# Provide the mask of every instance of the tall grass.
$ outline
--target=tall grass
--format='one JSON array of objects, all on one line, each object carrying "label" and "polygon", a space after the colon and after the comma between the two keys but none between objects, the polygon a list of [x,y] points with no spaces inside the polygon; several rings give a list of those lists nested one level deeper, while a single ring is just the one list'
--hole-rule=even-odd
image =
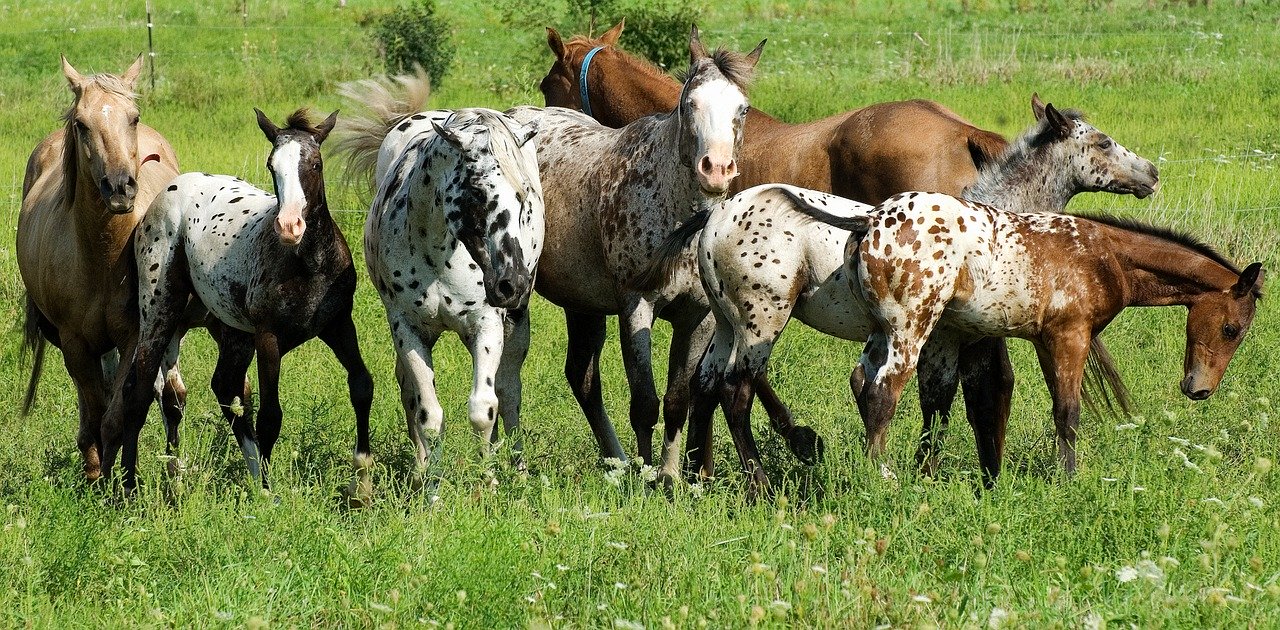
[{"label": "tall grass", "polygon": [[[377,387],[373,413],[377,495],[374,506],[354,513],[340,507],[354,431],[341,368],[320,344],[306,345],[284,359],[285,423],[269,498],[255,491],[207,387],[215,349],[204,332],[188,336],[182,362],[191,393],[183,434],[187,473],[178,481],[163,478],[161,430],[154,417],[142,437],[144,486],[127,502],[79,482],[74,391],[53,352],[32,417],[15,414],[26,373],[17,363],[17,327],[0,341],[4,440],[0,448],[0,625],[290,626],[297,625],[616,626],[928,626],[1269,625],[1280,611],[1280,492],[1276,492],[1277,429],[1269,415],[1280,395],[1275,301],[1267,298],[1222,387],[1212,399],[1194,404],[1179,395],[1184,315],[1175,309],[1132,310],[1104,334],[1136,397],[1138,418],[1084,417],[1079,475],[1067,480],[1056,473],[1048,397],[1028,343],[1012,343],[1018,379],[1005,474],[995,492],[979,493],[971,432],[958,421],[946,441],[940,479],[921,479],[910,470],[919,414],[910,393],[890,433],[889,460],[902,481],[886,484],[860,454],[861,425],[845,385],[859,348],[793,325],[771,360],[772,378],[799,418],[827,437],[827,460],[812,469],[796,463],[767,428],[759,434],[784,500],[752,506],[740,503],[741,479],[725,438],[716,453],[721,477],[708,485],[654,494],[633,475],[607,482],[588,430],[562,379],[564,332],[560,313],[540,299],[533,304],[533,348],[525,370],[528,477],[497,466],[498,487],[491,489],[464,420],[471,364],[456,339],[442,340],[435,361],[448,430],[443,500],[433,504],[412,490],[410,449],[394,382],[390,340],[376,295],[363,280],[357,292],[356,322]],[[1086,111],[1093,123],[1161,166],[1162,190],[1149,201],[1088,194],[1071,208],[1122,213],[1193,231],[1236,259],[1277,267],[1280,129],[1280,11],[1273,2],[1189,8],[1120,0],[1087,10],[1066,2],[742,0],[710,7],[703,40],[743,49],[768,36],[752,105],[796,122],[883,100],[924,97],[941,101],[981,126],[1014,135],[1029,123],[1029,94]],[[335,84],[374,72],[378,60],[359,24],[364,3],[260,1],[208,3],[156,0],[156,88],[141,80],[143,118],[172,140],[185,170],[232,173],[269,186],[263,164],[268,147],[252,123],[252,105],[278,117],[300,106],[336,109]],[[83,71],[121,71],[146,44],[141,2],[100,1],[0,5],[0,49],[9,61],[0,77],[0,227],[15,230],[25,156],[71,101],[56,62],[60,51]],[[433,106],[540,104],[535,83],[549,64],[540,23],[500,26],[494,6],[467,0],[440,6],[455,27],[456,68]],[[625,387],[613,327],[603,368],[606,403],[628,445]],[[19,322],[21,290],[11,241],[0,245],[0,319]],[[350,243],[360,243],[365,191],[338,189],[330,194]],[[668,329],[658,327],[660,358]]]}]

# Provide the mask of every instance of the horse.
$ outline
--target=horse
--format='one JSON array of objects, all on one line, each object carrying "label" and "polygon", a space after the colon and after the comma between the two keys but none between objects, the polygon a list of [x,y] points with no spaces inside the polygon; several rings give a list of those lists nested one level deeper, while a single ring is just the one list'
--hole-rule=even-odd
[{"label": "horse", "polygon": [[[1194,401],[1212,396],[1252,322],[1265,278],[1260,261],[1241,269],[1213,249],[1187,234],[1108,215],[1017,214],[941,194],[912,192],[893,197],[868,215],[853,218],[830,215],[811,204],[804,213],[815,220],[839,224],[852,232],[845,249],[843,276],[865,305],[871,324],[867,343],[850,380],[870,443],[881,447],[901,393],[917,365],[929,365],[943,388],[956,389],[958,350],[968,339],[983,336],[1016,336],[1032,341],[1051,396],[1060,467],[1069,475],[1075,472],[1081,387],[1091,340],[1125,308],[1136,306],[1183,306],[1187,308],[1186,343],[1180,392]],[[935,238],[918,238],[923,230]]]},{"label": "horse", "polygon": [[[154,201],[137,229],[134,250],[138,270],[139,342],[102,425],[105,476],[122,446],[123,485],[128,490],[136,485],[137,440],[150,403],[138,385],[166,352],[173,351],[185,304],[196,299],[209,311],[208,326],[219,350],[211,385],[225,418],[229,422],[251,475],[268,488],[269,459],[280,432],[283,412],[279,400],[281,357],[304,342],[318,336],[334,353],[347,372],[349,394],[356,418],[357,436],[353,461],[358,476],[348,490],[353,502],[367,500],[371,488],[368,420],[374,384],[361,356],[351,315],[356,275],[347,243],[330,213],[326,197],[320,147],[336,122],[337,112],[313,126],[305,109],[292,113],[282,129],[256,108],[257,124],[273,147],[267,161],[276,194],[271,194],[232,176],[186,173],[174,179]],[[260,406],[255,431],[245,372],[257,354]]]},{"label": "horse", "polygon": [[[937,102],[920,99],[876,104],[816,121],[794,125],[779,121],[754,108],[747,113],[740,175],[729,192],[734,193],[756,185],[779,182],[832,193],[873,205],[896,193],[911,190],[932,190],[960,196],[977,178],[980,168],[997,160],[1008,144],[1001,135],[978,128]],[[556,59],[539,86],[548,105],[582,109],[608,126],[619,127],[645,115],[671,110],[680,92],[678,84],[648,62],[627,54],[615,47],[626,22],[620,22],[597,39],[579,36],[564,41],[555,29],[547,29],[547,42]],[[977,403],[967,407],[970,420],[1006,424],[1015,379],[1003,339],[991,339],[966,349],[965,397]],[[798,426],[763,374],[756,389],[773,427],[783,430],[790,450],[803,462],[813,463],[822,457],[822,439],[808,427]]]},{"label": "horse", "polygon": [[[729,191],[734,193],[759,184],[781,182],[828,192],[873,205],[900,191],[933,190],[958,195],[976,180],[981,167],[997,160],[1008,144],[1000,134],[978,128],[938,102],[918,99],[876,104],[806,123],[788,124],[752,107],[745,120],[744,141],[739,158],[741,174]],[[579,36],[564,41],[556,30],[547,28],[547,42],[556,59],[539,85],[547,105],[583,110],[607,126],[620,127],[642,117],[672,110],[681,92],[681,85],[652,64],[626,53],[616,46],[626,21],[621,21],[597,39]]]},{"label": "horse", "polygon": [[[628,289],[627,282],[649,259],[652,251],[678,223],[696,211],[722,201],[738,171],[737,154],[742,138],[742,123],[748,109],[747,86],[765,42],[746,55],[720,49],[708,54],[694,25],[690,37],[690,62],[679,102],[666,114],[643,118],[621,129],[608,128],[579,112],[560,108],[516,107],[507,112],[515,121],[539,123],[538,160],[546,210],[546,245],[541,256],[535,290],[565,311],[569,342],[565,371],[573,394],[588,419],[603,457],[627,459],[602,404],[598,367],[605,336],[605,317],[619,315],[624,364],[631,395],[630,419],[637,436],[637,451],[646,465],[653,462],[652,434],[658,418],[658,401],[651,368],[650,329],[656,316],[672,322],[674,329],[664,407],[664,465],[659,474],[674,479],[678,453],[673,447],[687,416],[689,375],[696,359],[690,352],[711,333],[704,298],[693,273],[685,274],[662,289],[643,293]],[[692,258],[683,268],[693,271]]]},{"label": "horse", "polygon": [[[75,385],[79,406],[77,445],[82,455],[84,477],[91,482],[101,477],[100,427],[119,350],[128,352],[137,336],[138,322],[134,305],[136,276],[129,242],[134,229],[155,195],[179,172],[175,151],[160,133],[140,122],[134,87],[144,62],[140,55],[122,75],[83,75],[62,56],[62,71],[75,98],[63,117],[65,127],[46,136],[31,153],[24,176],[17,237],[18,266],[26,289],[24,351],[35,354],[22,412],[25,416],[32,407],[42,370],[46,340],[61,349],[65,366]],[[186,392],[173,355],[156,374],[155,396],[162,401],[170,455],[177,453],[177,429],[185,404]]]},{"label": "horse", "polygon": [[[396,350],[396,374],[420,473],[439,463],[444,415],[435,390],[432,350],[443,332],[457,332],[470,352],[475,366],[468,415],[484,456],[498,437],[497,418],[500,414],[518,466],[523,467],[518,429],[521,400],[520,370],[530,345],[528,304],[544,235],[544,210],[535,146],[536,122],[521,126],[494,110],[477,108],[454,111],[432,111],[384,119],[370,129],[383,129],[378,185],[366,224],[364,246],[369,275],[382,300]],[[354,161],[364,159],[356,152],[349,153]],[[367,152],[373,143],[362,142]]]},{"label": "horse", "polygon": [[[706,214],[695,215],[671,236],[636,283],[638,290],[662,284],[695,237],[704,288],[709,296],[717,327],[697,373],[689,441],[691,472],[710,470],[709,421],[717,400],[721,403],[744,470],[749,474],[749,493],[769,492],[769,483],[750,429],[750,405],[755,388],[763,380],[771,352],[787,323],[794,318],[828,335],[863,342],[872,331],[872,321],[856,293],[851,290],[842,267],[848,232],[813,220],[804,213],[811,204],[847,220],[862,220],[874,207],[829,194],[786,185],[761,185],[740,193]],[[987,166],[966,193],[966,199],[1000,205],[1014,212],[1059,212],[1080,192],[1107,192],[1145,197],[1159,184],[1155,166],[1136,155],[1087,122],[1077,110],[1060,111],[1033,94],[1030,105],[1036,123],[1016,139],[1000,160]],[[948,422],[956,387],[936,380],[933,370],[922,367],[919,384],[925,427],[916,460],[928,475],[937,472],[937,439]],[[985,484],[992,487],[999,473],[1004,439],[1004,424],[973,422]],[[772,427],[784,437],[793,451],[802,451],[809,443],[803,428],[775,422]],[[1103,356],[1097,363],[1101,383],[1111,385],[1121,406],[1127,402],[1121,382],[1106,367],[1110,361]],[[924,231],[898,246],[912,250],[931,237]],[[880,445],[869,441],[869,452],[878,456]],[[966,397],[968,407],[985,403]]]}]

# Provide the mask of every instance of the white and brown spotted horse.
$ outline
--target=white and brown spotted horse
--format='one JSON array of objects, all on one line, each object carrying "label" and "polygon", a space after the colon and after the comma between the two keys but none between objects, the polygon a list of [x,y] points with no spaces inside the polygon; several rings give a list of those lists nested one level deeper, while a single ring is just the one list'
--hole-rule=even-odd
[{"label": "white and brown spotted horse", "polygon": [[[497,418],[500,414],[519,466],[520,370],[529,347],[528,303],[544,234],[544,211],[535,147],[536,124],[519,125],[500,112],[479,108],[454,111],[430,111],[392,119],[364,128],[384,130],[376,176],[378,185],[366,224],[364,246],[369,274],[383,301],[396,350],[396,374],[420,473],[439,465],[444,413],[436,394],[432,350],[445,331],[457,332],[473,357],[474,372],[468,414],[484,455],[498,438]],[[343,145],[372,148],[372,144],[347,138]],[[352,150],[355,163],[372,163]]]},{"label": "white and brown spotted horse", "polygon": [[[232,176],[187,173],[178,177],[156,198],[137,230],[135,249],[139,276],[140,340],[122,384],[103,422],[104,476],[123,443],[124,487],[136,484],[137,439],[150,404],[143,387],[179,331],[181,311],[193,296],[210,311],[209,328],[219,348],[211,386],[242,450],[249,472],[268,486],[268,465],[282,422],[279,375],[282,356],[304,342],[317,336],[329,346],[347,371],[349,392],[356,418],[356,499],[367,499],[369,451],[368,421],[374,385],[361,357],[351,313],[356,276],[349,249],[327,206],[320,147],[336,122],[336,111],[317,126],[309,122],[305,109],[292,114],[282,129],[256,109],[258,125],[273,146],[266,163],[274,181],[275,196]],[[256,431],[244,374],[257,354],[260,403]]]},{"label": "white and brown spotted horse", "polygon": [[[706,214],[693,217],[672,237],[637,284],[642,288],[662,281],[689,242],[697,237],[702,277],[716,321],[716,333],[702,361],[694,391],[695,404],[689,439],[691,469],[710,475],[710,417],[717,400],[722,404],[744,469],[749,472],[752,493],[769,488],[749,424],[751,398],[766,372],[768,359],[786,324],[793,318],[831,336],[864,342],[871,330],[871,320],[841,271],[848,231],[810,220],[803,212],[811,204],[831,214],[860,221],[874,207],[829,194],[783,185],[763,185],[741,192]],[[1147,197],[1157,184],[1156,168],[1083,120],[1076,111],[1061,112],[1032,95],[1032,112],[1037,122],[1014,142],[1000,160],[985,168],[966,194],[971,199],[997,204],[1019,212],[1058,212],[1079,192],[1098,191]],[[937,381],[932,371],[922,366],[919,384],[926,426],[917,458],[930,474],[936,466],[936,437],[948,420],[955,389]],[[974,426],[985,482],[992,484],[999,472],[1005,424],[974,422]],[[797,454],[821,449],[811,443],[807,427],[780,425],[771,414],[774,426]],[[966,398],[966,405],[987,410],[977,417],[1008,418],[991,410],[994,401]],[[909,241],[904,247],[920,247]]]},{"label": "white and brown spotted horse", "polygon": [[1081,389],[1090,342],[1122,309],[1133,306],[1184,306],[1188,308],[1182,393],[1193,400],[1207,399],[1218,387],[1230,361],[1253,320],[1265,277],[1260,262],[1241,270],[1217,252],[1188,235],[1115,217],[1014,213],[936,193],[904,193],[884,202],[865,218],[834,217],[810,206],[808,216],[856,228],[847,245],[844,275],[865,304],[871,321],[869,340],[850,381],[873,449],[880,449],[903,388],[918,365],[931,365],[941,386],[955,390],[960,347],[977,337],[1021,337],[1032,341],[1052,397],[1059,459],[1066,473],[1074,472]]},{"label": "white and brown spotted horse", "polygon": [[697,358],[690,350],[703,347],[711,328],[692,255],[683,262],[682,273],[661,289],[644,293],[628,288],[629,281],[651,258],[652,252],[683,219],[722,200],[737,172],[736,155],[742,139],[742,122],[748,108],[747,85],[764,43],[747,55],[721,50],[708,54],[694,27],[690,40],[691,60],[678,105],[667,114],[643,118],[620,129],[607,128],[581,113],[559,108],[516,107],[507,113],[520,122],[539,122],[538,158],[546,206],[546,245],[542,253],[535,290],[565,310],[569,340],[566,372],[572,391],[590,423],[604,457],[626,458],[602,404],[598,367],[608,315],[619,315],[623,357],[631,396],[630,415],[640,455],[647,464],[653,461],[652,434],[658,418],[658,401],[651,366],[650,330],[656,316],[672,322],[673,332],[663,413],[665,420],[662,476],[677,476],[679,453],[675,446],[687,415],[689,378]]}]

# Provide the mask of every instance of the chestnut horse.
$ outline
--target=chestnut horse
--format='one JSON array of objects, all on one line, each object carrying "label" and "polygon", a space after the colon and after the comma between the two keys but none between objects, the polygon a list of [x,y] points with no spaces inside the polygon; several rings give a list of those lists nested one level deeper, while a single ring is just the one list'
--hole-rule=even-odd
[{"label": "chestnut horse", "polygon": [[[31,408],[42,367],[46,339],[61,349],[65,365],[75,385],[79,404],[79,429],[77,443],[83,459],[85,478],[95,481],[100,475],[100,425],[108,400],[108,384],[117,359],[116,349],[129,353],[139,327],[134,303],[136,276],[129,243],[135,227],[153,199],[179,171],[175,153],[163,136],[140,121],[133,88],[144,63],[141,56],[121,75],[100,74],[84,76],[62,57],[62,70],[76,99],[64,115],[65,127],[46,136],[32,152],[26,168],[17,237],[18,265],[26,291],[24,350],[34,352],[35,358],[22,412]],[[163,387],[162,403],[171,454],[176,453],[176,430],[187,393],[176,368],[176,354],[167,361],[155,395]]]},{"label": "chestnut horse", "polygon": [[[842,273],[865,306],[871,325],[870,336],[850,381],[866,428],[869,451],[880,452],[902,390],[919,364],[931,363],[945,386],[955,391],[960,348],[974,338],[1015,336],[1032,341],[1052,397],[1059,461],[1068,475],[1076,469],[1075,447],[1080,411],[1080,395],[1090,343],[1123,309],[1133,306],[1185,306],[1187,314],[1182,393],[1194,401],[1208,398],[1218,387],[1230,361],[1253,320],[1265,277],[1260,262],[1241,270],[1217,252],[1191,236],[1116,217],[1013,213],[941,194],[912,192],[895,196],[863,217],[832,216],[811,205],[805,211],[806,216],[851,230]],[[925,229],[937,238],[916,238]]]}]

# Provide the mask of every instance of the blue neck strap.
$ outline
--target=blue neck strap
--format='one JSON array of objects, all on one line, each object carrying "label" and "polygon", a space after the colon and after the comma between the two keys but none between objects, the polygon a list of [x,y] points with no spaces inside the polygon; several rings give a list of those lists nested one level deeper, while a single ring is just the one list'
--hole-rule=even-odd
[{"label": "blue neck strap", "polygon": [[589,100],[587,78],[591,60],[595,54],[604,48],[604,46],[597,46],[588,52],[585,57],[581,66],[579,80],[581,107],[586,115],[593,116]]}]

